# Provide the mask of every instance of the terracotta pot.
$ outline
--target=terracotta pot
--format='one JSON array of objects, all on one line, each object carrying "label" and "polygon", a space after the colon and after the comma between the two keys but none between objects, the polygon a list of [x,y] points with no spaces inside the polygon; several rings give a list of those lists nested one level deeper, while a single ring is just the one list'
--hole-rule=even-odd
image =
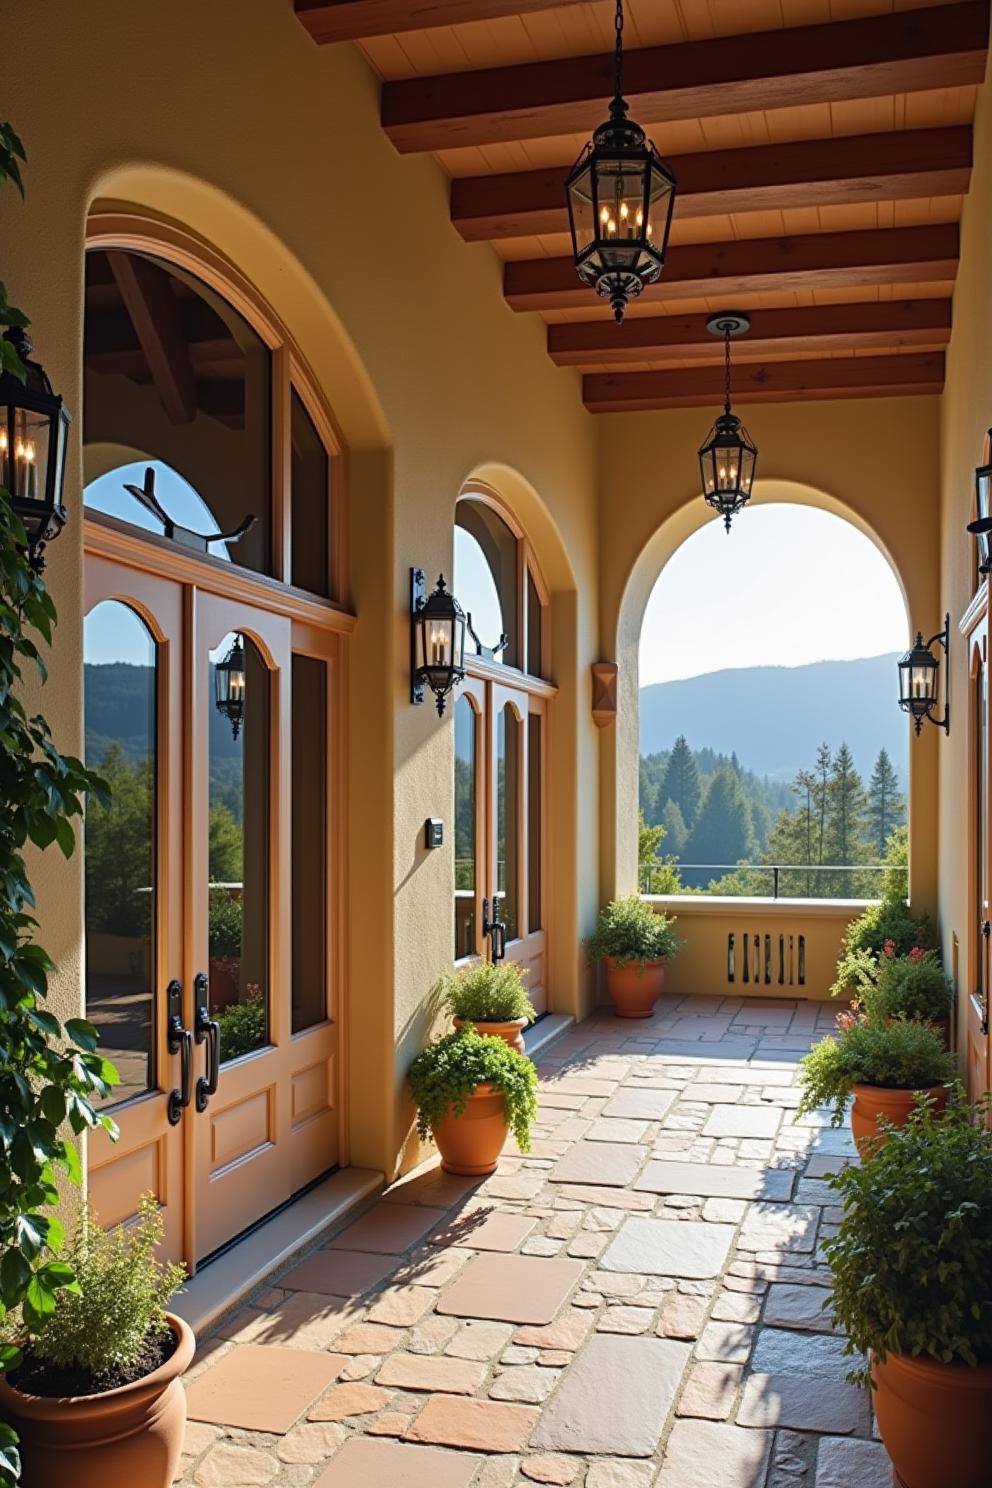
[{"label": "terracotta pot", "polygon": [[872,1373],[877,1387],[872,1398],[880,1431],[901,1488],[988,1488],[990,1471],[988,1422],[992,1413],[992,1365],[942,1364],[928,1359],[890,1354],[883,1364],[874,1363]]},{"label": "terracotta pot", "polygon": [[608,956],[605,960],[607,988],[614,1005],[615,1012],[618,1017],[639,1019],[651,1017],[656,1003],[664,992],[665,968],[665,959],[640,963],[631,963],[623,967],[616,966],[616,958]]},{"label": "terracotta pot", "polygon": [[[480,1035],[498,1037],[518,1053],[526,1054],[523,1032],[529,1022],[525,1017],[517,1020],[502,1022],[476,1022],[474,1026]],[[453,1021],[454,1028],[459,1031],[466,1026],[466,1020],[454,1016]]]},{"label": "terracotta pot", "polygon": [[186,1396],[180,1379],[192,1362],[196,1337],[184,1320],[169,1314],[169,1322],[178,1339],[175,1351],[161,1367],[136,1382],[100,1394],[53,1399],[20,1393],[0,1377],[0,1419],[8,1420],[20,1436],[24,1488],[105,1488],[114,1484],[130,1484],[142,1488],[170,1488],[177,1473],[187,1419]]},{"label": "terracotta pot", "polygon": [[482,1084],[468,1100],[465,1111],[460,1117],[450,1113],[434,1129],[433,1135],[441,1155],[441,1166],[444,1171],[467,1176],[485,1175],[495,1171],[507,1136],[508,1129],[503,1092],[489,1084]]},{"label": "terracotta pot", "polygon": [[[881,1138],[878,1122],[882,1117],[896,1127],[905,1125],[915,1105],[917,1091],[906,1089],[889,1089],[867,1085],[855,1085],[852,1092],[855,1098],[851,1113],[852,1133],[862,1159],[867,1158]],[[929,1100],[939,1114],[946,1105],[949,1093],[946,1086],[935,1086],[927,1091]]]}]

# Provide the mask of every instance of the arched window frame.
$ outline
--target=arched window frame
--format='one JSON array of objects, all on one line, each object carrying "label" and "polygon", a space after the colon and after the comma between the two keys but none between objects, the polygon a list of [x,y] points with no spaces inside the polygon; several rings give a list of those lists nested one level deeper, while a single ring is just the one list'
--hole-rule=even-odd
[{"label": "arched window frame", "polygon": [[[550,594],[531,544],[522,526],[509,506],[494,489],[480,482],[470,482],[460,493],[456,507],[455,523],[459,526],[457,508],[468,502],[480,503],[492,509],[511,532],[516,544],[515,611],[511,618],[519,644],[516,651],[521,665],[508,669],[540,681],[551,681]],[[528,581],[533,584],[540,615],[539,671],[530,670],[530,624],[528,600]],[[466,642],[466,663],[470,671],[481,662],[470,639]]]},{"label": "arched window frame", "polygon": [[[314,597],[342,608],[348,591],[347,514],[347,452],[332,413],[307,362],[287,327],[250,281],[225,256],[182,227],[142,213],[98,210],[87,221],[86,250],[98,249],[146,254],[191,274],[228,302],[249,323],[270,353],[270,414],[272,550],[272,581],[292,588],[292,396],[295,391],[327,454],[327,485],[329,558],[327,596]],[[115,526],[114,519],[87,512],[87,520]],[[208,555],[198,562],[223,562]]]}]

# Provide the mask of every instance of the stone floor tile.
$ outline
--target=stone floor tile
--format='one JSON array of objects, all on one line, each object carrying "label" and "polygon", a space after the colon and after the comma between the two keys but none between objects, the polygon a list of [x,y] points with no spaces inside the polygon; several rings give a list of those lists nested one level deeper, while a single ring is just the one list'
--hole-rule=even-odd
[{"label": "stone floor tile", "polygon": [[479,1389],[486,1374],[486,1367],[482,1362],[459,1359],[444,1355],[420,1355],[401,1352],[393,1354],[385,1359],[375,1378],[377,1385],[427,1393],[438,1392],[471,1395]]},{"label": "stone floor tile", "polygon": [[[633,1192],[629,1189],[590,1185],[570,1185],[561,1190],[561,1194],[567,1197],[567,1201],[622,1209],[630,1211],[651,1211],[654,1206],[654,1197],[646,1193]],[[557,1203],[563,1202],[560,1198]]]},{"label": "stone floor tile", "polygon": [[352,1417],[375,1413],[389,1404],[392,1398],[391,1392],[373,1385],[361,1383],[352,1383],[334,1386],[313,1406],[308,1414],[308,1419],[317,1422],[346,1420]]},{"label": "stone floor tile", "polygon": [[603,1109],[602,1115],[606,1118],[620,1118],[653,1121],[662,1119],[667,1115],[675,1100],[677,1092],[664,1089],[626,1087],[614,1094]]},{"label": "stone floor tile", "polygon": [[648,1152],[647,1148],[638,1144],[580,1141],[575,1144],[555,1166],[550,1175],[552,1182],[614,1186],[622,1188],[632,1182]]},{"label": "stone floor tile", "polygon": [[429,1354],[442,1352],[453,1337],[460,1325],[453,1319],[433,1315],[424,1319],[408,1334],[406,1347],[411,1352]]},{"label": "stone floor tile", "polygon": [[460,1246],[478,1250],[504,1252],[514,1252],[536,1227],[537,1220],[521,1214],[488,1209],[481,1209],[461,1214],[431,1237],[431,1244],[438,1246]]},{"label": "stone floor tile", "polygon": [[315,1482],[314,1488],[369,1488],[395,1488],[398,1483],[405,1488],[468,1488],[479,1466],[480,1459],[476,1456],[456,1454],[379,1439],[354,1437],[347,1442],[327,1469]]},{"label": "stone floor tile", "polygon": [[754,1329],[739,1323],[724,1321],[710,1321],[702,1330],[694,1352],[698,1360],[744,1364],[750,1352]]},{"label": "stone floor tile", "polygon": [[366,1431],[369,1435],[397,1438],[404,1436],[410,1422],[409,1414],[397,1411],[385,1411],[367,1424]]},{"label": "stone floor tile", "polygon": [[732,1103],[739,1098],[740,1091],[732,1085],[692,1081],[683,1089],[680,1099],[687,1102],[700,1102],[710,1104],[721,1103]]},{"label": "stone floor tile", "polygon": [[829,1154],[813,1154],[806,1166],[806,1176],[811,1179],[823,1179],[842,1170],[855,1159],[828,1155]]},{"label": "stone floor tile", "polygon": [[692,1366],[677,1406],[677,1416],[723,1421],[730,1416],[743,1375],[743,1365],[714,1362],[701,1362]]},{"label": "stone floor tile", "polygon": [[666,1339],[634,1338],[596,1334],[577,1357],[545,1411],[532,1439],[538,1449],[647,1457],[655,1452],[688,1359],[689,1345]]},{"label": "stone floor tile", "polygon": [[330,1249],[400,1255],[439,1227],[446,1218],[446,1210],[425,1205],[409,1205],[391,1202],[380,1202],[347,1228],[331,1242]]},{"label": "stone floor tile", "polygon": [[512,1335],[512,1326],[497,1322],[469,1321],[457,1325],[457,1331],[443,1351],[451,1357],[469,1360],[487,1360],[501,1356]]},{"label": "stone floor tile", "polygon": [[736,1427],[703,1420],[676,1420],[667,1443],[663,1465],[657,1480],[657,1488],[717,1488],[764,1488],[772,1442],[771,1432],[744,1431]]},{"label": "stone floor tile", "polygon": [[814,1251],[817,1225],[821,1216],[817,1207],[759,1201],[753,1204],[745,1217],[738,1242],[740,1250],[763,1252],[779,1251],[804,1253]]},{"label": "stone floor tile", "polygon": [[820,1440],[817,1451],[815,1488],[891,1488],[893,1480],[891,1463],[885,1448],[879,1443],[841,1438]]},{"label": "stone floor tile", "polygon": [[740,1200],[765,1199],[789,1199],[795,1176],[791,1171],[771,1171],[767,1173],[755,1168],[721,1167],[712,1164],[661,1159],[650,1161],[635,1182],[635,1189],[659,1193],[683,1194]]},{"label": "stone floor tile", "polygon": [[605,1115],[592,1121],[587,1136],[588,1141],[633,1143],[642,1143],[651,1123],[641,1120],[629,1120]]},{"label": "stone floor tile", "polygon": [[381,1355],[375,1354],[357,1354],[348,1358],[340,1371],[339,1377],[340,1381],[360,1381],[366,1379],[379,1368],[382,1361]]},{"label": "stone floor tile", "polygon": [[703,1128],[703,1135],[712,1137],[767,1138],[774,1137],[781,1123],[782,1114],[779,1110],[762,1106],[717,1104],[713,1106]]},{"label": "stone floor tile", "polygon": [[594,1096],[606,1097],[611,1096],[616,1087],[616,1081],[572,1073],[567,1067],[563,1073],[549,1078],[542,1078],[539,1089],[539,1098],[544,1098],[551,1093],[566,1094],[587,1097]]},{"label": "stone floor tile", "polygon": [[377,1297],[368,1311],[368,1320],[372,1322],[401,1328],[418,1323],[433,1307],[439,1294],[437,1290],[419,1286],[396,1286],[388,1288]]},{"label": "stone floor tile", "polygon": [[734,1237],[734,1227],[726,1225],[650,1219],[635,1216],[627,1219],[601,1260],[603,1270],[676,1277],[705,1278],[717,1276],[725,1263]]},{"label": "stone floor tile", "polygon": [[582,1261],[564,1258],[537,1258],[512,1255],[480,1254],[469,1263],[440,1298],[436,1310],[445,1315],[520,1323],[549,1324],[583,1274]]},{"label": "stone floor tile", "polygon": [[794,1079],[792,1071],[779,1068],[762,1068],[759,1075],[757,1068],[752,1065],[728,1065],[701,1068],[698,1075],[699,1082],[723,1084],[775,1086],[790,1086]]},{"label": "stone floor tile", "polygon": [[590,1466],[585,1481],[585,1488],[648,1488],[654,1479],[655,1469],[654,1465],[635,1462],[624,1459],[608,1459],[593,1462]]},{"label": "stone floor tile", "polygon": [[715,1222],[738,1223],[746,1211],[746,1201],[730,1198],[711,1197],[704,1202],[702,1213],[704,1219]]},{"label": "stone floor tile", "polygon": [[588,1313],[571,1309],[549,1325],[541,1327],[527,1326],[518,1329],[514,1334],[514,1342],[522,1346],[531,1346],[543,1349],[561,1349],[573,1352],[580,1347],[592,1329],[594,1320]]},{"label": "stone floor tile", "polygon": [[245,1309],[247,1320],[240,1328],[234,1328],[226,1335],[238,1343],[296,1347],[321,1351],[329,1347],[339,1335],[361,1318],[363,1308],[350,1299],[334,1297],[321,1293],[292,1292],[269,1310]]},{"label": "stone floor tile", "polygon": [[192,1421],[187,1421],[184,1434],[183,1449],[183,1455],[196,1458],[218,1439],[221,1434],[219,1428],[203,1423]]},{"label": "stone floor tile", "polygon": [[330,1458],[346,1439],[346,1434],[343,1428],[335,1422],[303,1422],[293,1428],[278,1445],[278,1456],[280,1461],[289,1464],[310,1464],[321,1463]]},{"label": "stone floor tile", "polygon": [[798,1431],[843,1434],[859,1433],[867,1429],[868,1405],[864,1391],[839,1379],[815,1375],[778,1374],[755,1372],[745,1381],[743,1397],[737,1418],[739,1425],[751,1427],[787,1427]]},{"label": "stone floor tile", "polygon": [[598,1331],[602,1333],[622,1334],[634,1336],[649,1332],[654,1319],[653,1309],[639,1306],[614,1305],[609,1307],[600,1319],[597,1326]]},{"label": "stone floor tile", "polygon": [[237,1346],[187,1387],[188,1412],[190,1419],[252,1430],[285,1434],[312,1402],[336,1377],[342,1361],[338,1356],[288,1348],[274,1348],[249,1344]]},{"label": "stone floor tile", "polygon": [[298,1264],[280,1280],[279,1285],[287,1289],[346,1297],[356,1296],[384,1281],[395,1269],[397,1262],[389,1257],[350,1251],[324,1249],[316,1252]]},{"label": "stone floor tile", "polygon": [[401,1262],[392,1277],[392,1284],[399,1286],[436,1287],[446,1286],[470,1259],[470,1252],[465,1248],[457,1246],[445,1249],[428,1246],[418,1250]]},{"label": "stone floor tile", "polygon": [[264,1485],[270,1483],[279,1470],[279,1463],[270,1453],[248,1446],[228,1442],[224,1442],[212,1447],[197,1469],[193,1481],[201,1488],[247,1488],[251,1485]]},{"label": "stone floor tile", "polygon": [[[408,1439],[489,1453],[519,1452],[531,1434],[540,1414],[535,1407],[438,1395],[430,1398],[408,1430]],[[411,1488],[407,1480],[402,1488]]]},{"label": "stone floor tile", "polygon": [[487,1180],[485,1187],[485,1196],[503,1200],[515,1200],[528,1201],[536,1198],[544,1185],[545,1179],[542,1173],[521,1172],[504,1175],[500,1174]]},{"label": "stone floor tile", "polygon": [[567,1485],[572,1484],[582,1471],[582,1463],[574,1458],[548,1455],[539,1455],[525,1458],[521,1462],[521,1473],[528,1480],[542,1484]]},{"label": "stone floor tile", "polygon": [[834,1333],[839,1331],[833,1321],[829,1308],[823,1308],[830,1295],[829,1288],[782,1283],[774,1283],[769,1286],[764,1315],[766,1325],[824,1333]]},{"label": "stone floor tile", "polygon": [[[742,1323],[756,1323],[761,1313],[761,1297],[752,1294],[730,1290],[721,1292],[714,1302],[710,1315],[714,1320]],[[767,1322],[773,1321],[766,1317]]]},{"label": "stone floor tile", "polygon": [[495,1400],[512,1401],[530,1404],[540,1404],[547,1400],[559,1378],[559,1371],[534,1364],[528,1364],[507,1368],[497,1375],[489,1390],[489,1397]]},{"label": "stone floor tile", "polygon": [[708,1304],[708,1298],[677,1294],[666,1304],[657,1327],[657,1333],[661,1336],[684,1340],[693,1340],[697,1338],[703,1326]]},{"label": "stone floor tile", "polygon": [[403,1344],[407,1336],[404,1330],[393,1328],[378,1324],[364,1323],[353,1326],[335,1339],[334,1352],[347,1355],[358,1355],[389,1352]]}]

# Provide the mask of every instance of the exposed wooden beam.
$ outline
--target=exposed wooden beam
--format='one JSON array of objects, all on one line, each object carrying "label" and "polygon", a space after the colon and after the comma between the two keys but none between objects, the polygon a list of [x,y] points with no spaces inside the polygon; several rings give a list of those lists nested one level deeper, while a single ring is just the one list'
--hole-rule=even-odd
[{"label": "exposed wooden beam", "polygon": [[481,20],[489,20],[586,3],[586,0],[295,0],[295,10],[301,22],[316,42],[325,44]]},{"label": "exposed wooden beam", "polygon": [[[783,238],[731,240],[708,244],[692,244],[670,249],[662,279],[642,292],[641,301],[667,301],[719,294],[725,301],[734,295],[795,289],[838,288],[912,282],[946,282],[955,278],[959,249],[958,224],[939,224],[931,226],[803,235]],[[593,292],[578,280],[571,257],[510,261],[504,266],[504,292],[513,309],[542,311],[588,307],[597,302]]]},{"label": "exposed wooden beam", "polygon": [[[774,310],[755,309],[751,316],[751,331],[734,346],[735,362],[772,356],[789,357],[808,350],[825,352],[920,347],[935,348],[949,344],[952,319],[952,300],[935,298],[910,301],[865,302]],[[653,361],[722,360],[722,344],[707,332],[705,315],[666,315],[630,318],[619,327],[611,320],[548,325],[548,351],[556,365],[585,367]]]},{"label": "exposed wooden beam", "polygon": [[[243,376],[245,360],[244,353],[234,340],[229,338],[199,341],[189,344],[189,357],[195,375],[198,379],[227,380]],[[103,374],[119,374],[138,380],[150,381],[144,353],[139,349],[91,350],[87,348],[85,355],[85,365],[88,370]]]},{"label": "exposed wooden beam", "polygon": [[[734,404],[913,394],[940,393],[944,382],[944,352],[783,362],[738,364],[734,373]],[[600,413],[640,411],[721,403],[723,395],[723,369],[710,367],[664,371],[620,374],[606,373],[588,375],[582,380],[585,408]]]},{"label": "exposed wooden beam", "polygon": [[[981,82],[985,73],[989,17],[988,0],[962,0],[955,4],[849,20],[631,50],[626,54],[624,90],[634,117],[645,124],[873,97]],[[591,131],[602,119],[613,87],[611,53],[386,82],[382,89],[381,123],[401,152],[436,150]]]},{"label": "exposed wooden beam", "polygon": [[197,391],[186,340],[181,324],[178,306],[165,273],[149,261],[137,255],[110,251],[107,259],[163,406],[170,421],[177,424],[192,422],[197,412]]},{"label": "exposed wooden beam", "polygon": [[[968,192],[972,161],[972,126],[962,126],[900,131],[688,154],[670,159],[678,184],[675,213],[679,218],[873,201],[920,199]],[[527,172],[453,179],[451,186],[451,214],[454,225],[468,242],[568,232],[564,185],[566,170],[560,167]]]}]

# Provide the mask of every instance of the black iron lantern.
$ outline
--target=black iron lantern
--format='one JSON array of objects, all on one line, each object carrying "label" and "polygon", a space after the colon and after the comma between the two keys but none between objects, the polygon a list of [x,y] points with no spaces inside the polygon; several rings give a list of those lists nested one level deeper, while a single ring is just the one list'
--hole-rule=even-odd
[{"label": "black iron lantern", "polygon": [[215,683],[215,704],[218,711],[230,721],[234,740],[238,739],[244,716],[246,688],[245,657],[241,635],[236,635],[234,642],[225,658],[215,665],[214,679]]},{"label": "black iron lantern", "polygon": [[917,633],[915,644],[898,662],[900,685],[899,706],[913,718],[917,736],[921,733],[923,721],[927,719],[949,734],[949,669],[945,663],[944,718],[934,718],[934,709],[937,703],[940,661],[931,649],[936,642],[943,648],[946,659],[949,642],[949,615],[946,615],[944,629],[924,643],[922,631]]},{"label": "black iron lantern", "polygon": [[566,189],[575,265],[580,279],[610,301],[617,322],[622,321],[628,301],[638,296],[644,286],[658,280],[663,270],[677,186],[676,179],[641,126],[627,117],[628,106],[622,95],[622,66],[623,0],[616,1],[615,91],[608,120],[598,127],[567,178]]},{"label": "black iron lantern", "polygon": [[[977,537],[979,545],[979,573],[987,576],[992,568],[992,463],[986,463],[975,470],[976,519],[967,526],[967,531]],[[987,447],[992,452],[992,430],[988,430]]]},{"label": "black iron lantern", "polygon": [[723,337],[725,354],[725,401],[723,414],[718,417],[705,442],[698,452],[704,500],[723,518],[728,534],[733,516],[742,510],[751,497],[758,451],[739,418],[731,410],[731,339],[750,329],[750,317],[739,312],[723,312],[707,321],[707,330],[713,335]]},{"label": "black iron lantern", "polygon": [[15,349],[27,371],[24,383],[9,371],[0,372],[0,484],[10,493],[13,509],[24,525],[27,536],[27,548],[33,566],[40,571],[44,566],[43,552],[47,543],[59,535],[68,517],[63,502],[67,438],[71,417],[61,397],[53,392],[51,383],[41,364],[31,359],[32,343],[25,329],[13,326],[4,333],[4,340]]},{"label": "black iron lantern", "polygon": [[447,590],[443,576],[439,576],[436,589],[428,597],[423,569],[415,568],[411,570],[411,701],[418,705],[425,701],[425,686],[435,695],[438,717],[444,716],[446,698],[464,678],[464,656],[467,617],[457,599]]}]

